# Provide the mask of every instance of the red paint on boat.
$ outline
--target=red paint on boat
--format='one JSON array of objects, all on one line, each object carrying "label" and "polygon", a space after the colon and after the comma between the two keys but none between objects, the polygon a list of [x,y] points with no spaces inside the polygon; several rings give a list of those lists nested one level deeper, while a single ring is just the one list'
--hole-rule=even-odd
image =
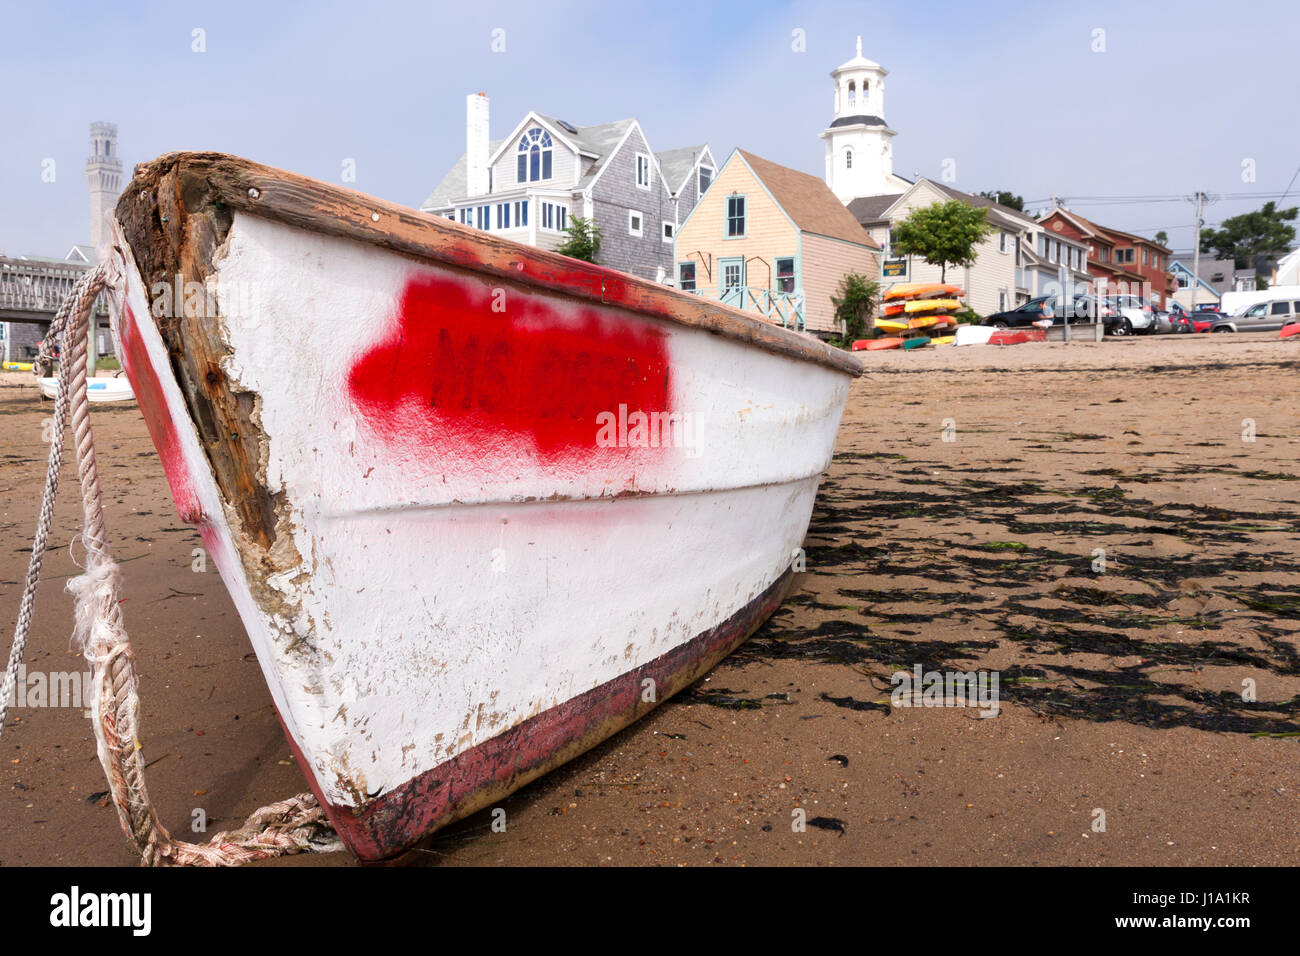
[{"label": "red paint on boat", "polygon": [[177,429],[169,414],[163,391],[129,303],[124,301],[119,336],[122,346],[121,360],[137,400],[151,438],[161,460],[180,519],[186,523],[199,524],[204,518],[181,447]]},{"label": "red paint on boat", "polygon": [[1282,338],[1287,338],[1300,333],[1300,323],[1291,323],[1286,325],[1280,330],[1279,337]]},{"label": "red paint on boat", "polygon": [[601,413],[671,412],[672,383],[666,335],[649,324],[589,308],[567,306],[509,288],[492,289],[479,281],[421,276],[407,281],[388,334],[352,364],[347,377],[347,392],[361,419],[389,446],[422,448],[429,457],[489,457],[524,440],[546,461],[608,452],[625,459],[628,448],[609,449],[597,447],[598,417]]}]

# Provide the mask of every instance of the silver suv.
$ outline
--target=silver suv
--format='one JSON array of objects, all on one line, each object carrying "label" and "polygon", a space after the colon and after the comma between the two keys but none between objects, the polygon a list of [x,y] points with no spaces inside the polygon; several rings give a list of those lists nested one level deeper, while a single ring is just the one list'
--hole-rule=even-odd
[{"label": "silver suv", "polygon": [[1115,334],[1132,334],[1136,332],[1151,334],[1157,330],[1157,318],[1158,310],[1152,302],[1142,297],[1133,295],[1110,295],[1105,297],[1104,302],[1119,318],[1112,327]]},{"label": "silver suv", "polygon": [[1288,324],[1300,321],[1300,300],[1288,299],[1278,299],[1255,304],[1233,315],[1219,319],[1211,327],[1210,332],[1231,332],[1276,331]]}]

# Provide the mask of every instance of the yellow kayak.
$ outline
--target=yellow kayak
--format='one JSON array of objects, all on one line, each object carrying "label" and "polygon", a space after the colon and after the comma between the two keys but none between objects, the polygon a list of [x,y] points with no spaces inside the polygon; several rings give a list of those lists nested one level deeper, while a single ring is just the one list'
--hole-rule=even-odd
[{"label": "yellow kayak", "polygon": [[7,361],[3,363],[3,369],[9,371],[31,371],[33,367],[32,363],[26,362],[19,362]]},{"label": "yellow kayak", "polygon": [[909,321],[886,319],[877,319],[875,324],[877,328],[883,329],[887,331],[902,331],[908,329],[910,325]]},{"label": "yellow kayak", "polygon": [[930,341],[934,345],[951,345],[955,340],[955,335],[946,335],[944,336],[932,337]]},{"label": "yellow kayak", "polygon": [[925,297],[944,296],[956,296],[962,294],[962,288],[953,285],[930,283],[906,283],[890,287],[881,297],[885,301]]},{"label": "yellow kayak", "polygon": [[908,314],[919,312],[960,310],[962,306],[961,302],[955,299],[938,298],[910,300],[906,303],[905,310]]}]

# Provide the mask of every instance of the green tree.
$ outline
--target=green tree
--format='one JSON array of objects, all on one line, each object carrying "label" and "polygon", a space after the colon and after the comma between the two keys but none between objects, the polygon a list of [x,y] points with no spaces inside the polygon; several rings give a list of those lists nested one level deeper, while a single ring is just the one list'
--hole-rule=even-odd
[{"label": "green tree", "polygon": [[993,191],[989,191],[982,191],[977,195],[991,200],[999,204],[1016,210],[1022,212],[1024,211],[1024,198],[1007,190],[999,190]]},{"label": "green tree", "polygon": [[601,244],[601,230],[593,220],[575,216],[570,218],[566,231],[567,239],[555,250],[561,254],[585,261],[595,263]]},{"label": "green tree", "polygon": [[975,262],[978,244],[997,228],[987,222],[987,209],[973,207],[957,198],[913,210],[909,216],[893,227],[893,249],[896,254],[920,257],[930,264],[941,267],[941,281],[946,281],[946,269],[949,265],[968,266]]},{"label": "green tree", "polygon": [[837,290],[837,294],[830,297],[835,309],[835,314],[845,330],[845,338],[849,343],[862,335],[866,327],[867,320],[873,315],[879,292],[879,283],[857,273],[848,273],[842,277]]},{"label": "green tree", "polygon": [[1155,235],[1155,242],[1163,246],[1168,246],[1168,237],[1166,232],[1162,230],[1157,232]]},{"label": "green tree", "polygon": [[1224,220],[1220,229],[1203,229],[1200,237],[1202,254],[1212,252],[1222,258],[1233,258],[1237,269],[1243,269],[1255,265],[1255,256],[1279,254],[1288,249],[1296,236],[1295,227],[1286,224],[1296,219],[1300,208],[1278,209],[1275,202],[1269,200],[1261,209]]}]

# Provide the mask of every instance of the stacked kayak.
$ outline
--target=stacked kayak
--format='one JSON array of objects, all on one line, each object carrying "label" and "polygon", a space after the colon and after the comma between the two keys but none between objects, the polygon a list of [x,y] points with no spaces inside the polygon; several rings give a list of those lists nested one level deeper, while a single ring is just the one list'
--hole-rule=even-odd
[{"label": "stacked kayak", "polygon": [[892,286],[882,296],[882,316],[875,321],[876,328],[901,340],[899,347],[912,350],[932,345],[952,345],[958,321],[952,314],[965,308],[961,298],[963,290],[956,286],[938,283],[905,283]]}]

